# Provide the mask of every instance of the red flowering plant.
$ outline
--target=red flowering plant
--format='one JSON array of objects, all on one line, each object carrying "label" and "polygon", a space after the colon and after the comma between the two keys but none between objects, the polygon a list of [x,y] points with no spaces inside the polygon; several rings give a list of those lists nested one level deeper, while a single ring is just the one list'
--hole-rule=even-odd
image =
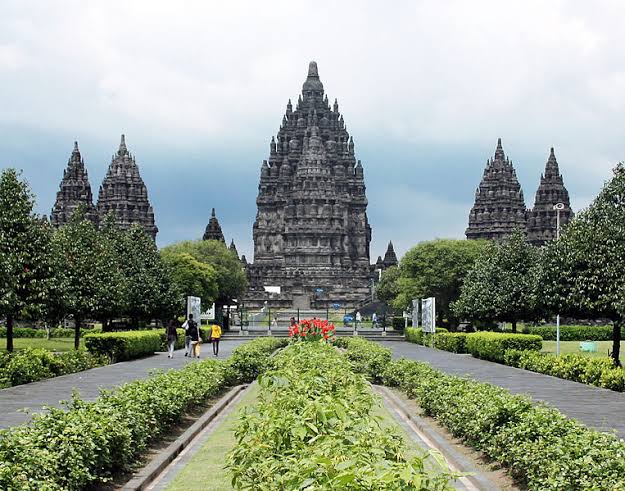
[{"label": "red flowering plant", "polygon": [[310,319],[306,320],[302,320],[299,324],[292,325],[289,329],[289,337],[294,340],[313,341],[323,340],[326,342],[334,342],[336,331],[335,326],[326,320]]}]

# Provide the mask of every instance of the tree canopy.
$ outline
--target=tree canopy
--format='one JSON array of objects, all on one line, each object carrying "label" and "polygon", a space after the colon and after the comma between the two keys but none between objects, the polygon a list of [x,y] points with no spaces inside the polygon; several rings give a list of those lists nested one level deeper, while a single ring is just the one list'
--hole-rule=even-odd
[{"label": "tree canopy", "polygon": [[213,266],[199,261],[189,253],[179,253],[168,250],[161,250],[161,256],[165,263],[170,269],[173,281],[178,289],[182,294],[183,299],[189,296],[195,296],[201,298],[201,303],[204,308],[211,305],[215,302],[218,292],[217,274]]}]

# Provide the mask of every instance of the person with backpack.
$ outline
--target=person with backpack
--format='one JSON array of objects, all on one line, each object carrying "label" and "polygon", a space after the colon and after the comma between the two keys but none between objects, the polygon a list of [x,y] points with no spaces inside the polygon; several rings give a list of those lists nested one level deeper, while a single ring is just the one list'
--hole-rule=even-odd
[{"label": "person with backpack", "polygon": [[185,356],[195,357],[196,345],[197,347],[198,358],[199,356],[199,346],[197,346],[199,342],[199,329],[197,324],[193,318],[193,314],[189,314],[188,318],[183,325],[183,327],[185,330]]}]

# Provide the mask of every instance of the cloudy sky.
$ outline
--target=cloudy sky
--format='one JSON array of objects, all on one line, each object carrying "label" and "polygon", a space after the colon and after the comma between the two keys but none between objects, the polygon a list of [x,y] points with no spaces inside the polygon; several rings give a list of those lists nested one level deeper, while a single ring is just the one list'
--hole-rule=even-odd
[{"label": "cloudy sky", "polygon": [[228,241],[233,237],[240,251],[251,257],[251,234],[260,165],[268,156],[270,138],[277,132],[288,98],[296,100],[310,60],[316,60],[329,99],[337,98],[364,167],[373,237],[372,261],[391,238],[400,254],[422,239],[463,236],[470,207],[486,161],[501,136],[506,153],[513,161],[530,207],[550,146],[554,146],[575,210],[588,205],[617,161],[625,159],[625,3],[621,1],[339,1],[105,1],[0,1],[0,168],[12,166],[22,169],[37,196],[39,212],[49,214],[74,140],[79,141],[95,195],[123,131],[145,179],[156,215],[160,245],[201,236],[214,206]]}]

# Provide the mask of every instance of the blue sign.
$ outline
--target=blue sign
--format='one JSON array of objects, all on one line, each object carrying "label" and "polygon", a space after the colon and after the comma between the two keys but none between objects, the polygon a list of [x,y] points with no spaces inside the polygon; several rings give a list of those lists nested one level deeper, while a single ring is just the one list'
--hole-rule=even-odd
[{"label": "blue sign", "polygon": [[350,322],[353,321],[353,316],[349,315],[345,315],[343,319],[345,323],[346,322]]},{"label": "blue sign", "polygon": [[335,303],[334,305],[333,303],[333,307],[336,311],[337,310],[340,308],[340,304],[339,303]]},{"label": "blue sign", "polygon": [[321,288],[316,288],[315,292],[316,291],[318,293],[323,293],[324,290]]}]

